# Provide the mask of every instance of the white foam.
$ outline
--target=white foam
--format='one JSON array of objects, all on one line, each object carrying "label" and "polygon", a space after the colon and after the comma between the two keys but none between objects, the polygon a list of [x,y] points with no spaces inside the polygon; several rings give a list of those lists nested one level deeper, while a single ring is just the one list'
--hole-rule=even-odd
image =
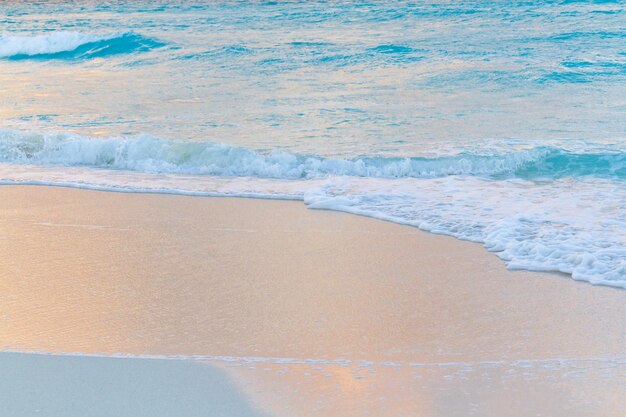
[{"label": "white foam", "polygon": [[[591,283],[626,288],[626,187],[623,177],[572,174],[542,179],[491,175],[540,157],[544,149],[531,149],[492,158],[460,155],[430,160],[421,157],[403,172],[398,169],[408,163],[400,159],[378,158],[346,160],[280,153],[263,154],[248,149],[207,142],[177,142],[148,137],[94,139],[65,134],[33,134],[2,130],[0,138],[0,183],[50,185],[117,191],[303,200],[310,208],[338,210],[413,226],[435,233],[445,234],[480,243],[503,259],[510,269],[562,272]],[[620,172],[620,159],[612,159],[618,163],[603,172]]]},{"label": "white foam", "polygon": [[80,46],[85,44],[114,38],[119,35],[103,36],[93,34],[67,31],[60,31],[32,36],[18,36],[5,34],[0,37],[0,57],[10,57],[20,55],[32,56],[44,54],[51,54],[74,50]]},{"label": "white foam", "polygon": [[312,207],[338,210],[414,226],[424,230],[481,243],[505,261],[510,269],[559,272],[570,274],[575,279],[597,284],[626,288],[626,187],[605,179],[592,178],[575,180],[568,178],[541,183],[514,179],[498,181],[483,178],[455,176],[435,179],[404,179],[392,180],[370,179],[338,179],[305,194],[305,202]]},{"label": "white foam", "polygon": [[[47,133],[25,132],[0,128],[0,161],[14,163],[84,166],[130,170],[143,172],[232,176],[246,176],[283,179],[320,178],[331,175],[386,178],[428,178],[452,175],[509,176],[519,175],[534,176],[590,175],[623,176],[623,168],[626,163],[626,154],[615,149],[579,155],[561,149],[548,147],[523,148],[485,154],[464,152],[445,155],[433,158],[417,157],[360,157],[349,159],[333,158],[316,155],[301,155],[280,151],[262,153],[249,149],[215,142],[166,140],[150,136],[93,138],[65,133]],[[602,160],[602,164],[591,164],[583,165],[578,161],[580,157]]]}]

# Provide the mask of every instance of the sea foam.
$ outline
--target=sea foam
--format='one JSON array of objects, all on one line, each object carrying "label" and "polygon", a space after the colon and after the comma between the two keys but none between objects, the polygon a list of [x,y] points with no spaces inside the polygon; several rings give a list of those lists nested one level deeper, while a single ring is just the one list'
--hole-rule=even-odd
[{"label": "sea foam", "polygon": [[245,176],[282,179],[323,178],[331,175],[382,178],[432,178],[453,175],[467,175],[488,177],[551,178],[591,176],[626,179],[626,153],[616,149],[610,150],[605,149],[582,153],[551,147],[538,147],[488,154],[465,152],[436,157],[361,157],[347,159],[295,154],[283,151],[263,153],[249,149],[215,142],[166,140],[149,136],[93,138],[63,133],[44,134],[24,132],[4,129],[0,131],[0,161],[14,163],[83,166],[151,172],[200,175]]},{"label": "sea foam", "polygon": [[491,154],[459,153],[431,158],[365,158],[345,159],[277,152],[266,153],[218,143],[165,140],[147,136],[132,138],[119,137],[95,138],[60,133],[52,134],[27,133],[13,130],[1,130],[0,138],[0,183],[54,185],[104,190],[215,196],[232,196],[302,200],[311,208],[343,211],[413,226],[428,231],[480,243],[503,259],[510,269],[562,272],[591,283],[626,288],[626,191],[624,152],[617,148],[599,147],[588,151],[547,147],[524,149]]}]

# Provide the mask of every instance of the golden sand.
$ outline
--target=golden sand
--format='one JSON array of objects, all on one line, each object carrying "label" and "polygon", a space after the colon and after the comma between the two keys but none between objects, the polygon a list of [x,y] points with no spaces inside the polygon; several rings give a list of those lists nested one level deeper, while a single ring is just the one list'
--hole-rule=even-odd
[{"label": "golden sand", "polygon": [[[252,357],[268,359],[263,366],[233,368],[233,376],[248,389],[254,399],[280,415],[361,415],[362,409],[396,410],[393,415],[456,415],[433,410],[433,393],[452,389],[446,380],[457,371],[417,371],[415,364],[453,362],[477,365],[456,386],[491,392],[492,400],[503,394],[484,387],[485,374],[496,384],[506,380],[507,367],[524,359],[540,365],[545,360],[613,359],[626,357],[626,291],[577,282],[563,275],[507,271],[502,261],[476,244],[421,232],[413,228],[337,212],[308,210],[301,202],[112,193],[47,187],[0,187],[0,345],[7,349],[65,352]],[[563,378],[564,370],[538,372],[539,388],[533,407],[546,403],[557,409],[563,384],[546,387],[546,380]],[[346,360],[350,366],[278,365],[267,358]],[[607,412],[623,405],[624,383],[611,378],[603,390],[613,401]],[[590,379],[578,388],[567,388],[570,416],[578,415],[575,400],[596,383]],[[450,402],[466,406],[473,398],[480,403],[486,395],[476,393]],[[300,401],[282,392],[280,387],[302,386]],[[505,363],[505,368],[479,370],[493,360]],[[498,415],[509,403],[505,401],[483,415]],[[378,397],[388,399],[377,406],[370,401]],[[580,410],[598,409],[597,401]],[[354,367],[363,361],[374,369]],[[326,390],[338,393],[334,401]]]}]

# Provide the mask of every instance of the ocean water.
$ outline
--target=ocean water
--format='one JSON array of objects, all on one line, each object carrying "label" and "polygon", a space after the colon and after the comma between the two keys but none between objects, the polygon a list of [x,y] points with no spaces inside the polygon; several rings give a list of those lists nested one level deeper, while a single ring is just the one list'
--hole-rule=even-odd
[{"label": "ocean water", "polygon": [[370,216],[481,243],[504,261],[509,268],[561,272],[590,283],[626,288],[626,7],[619,1],[563,1],[506,2],[480,1],[304,2],[75,1],[0,2],[0,183],[41,184],[123,191],[259,197],[301,200],[311,208],[337,210]]}]

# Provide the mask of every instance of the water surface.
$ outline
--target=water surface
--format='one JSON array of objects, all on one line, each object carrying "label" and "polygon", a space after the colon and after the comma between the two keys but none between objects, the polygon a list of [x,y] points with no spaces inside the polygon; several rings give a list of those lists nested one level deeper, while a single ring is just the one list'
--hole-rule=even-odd
[{"label": "water surface", "polygon": [[626,287],[626,14],[620,2],[549,1],[533,2],[446,1],[432,2],[116,2],[104,4],[85,2],[7,2],[0,6],[0,179],[6,183],[60,184],[87,188],[301,199],[314,208],[327,208],[368,215],[482,243],[513,268],[564,272],[582,281]]}]

